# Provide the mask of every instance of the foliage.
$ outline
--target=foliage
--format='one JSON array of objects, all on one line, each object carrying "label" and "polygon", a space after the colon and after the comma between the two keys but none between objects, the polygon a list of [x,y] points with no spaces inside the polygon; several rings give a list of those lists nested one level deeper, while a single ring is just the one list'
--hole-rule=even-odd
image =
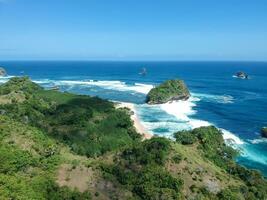
[{"label": "foliage", "polygon": [[21,151],[19,150],[14,146],[1,145],[0,148],[0,161],[1,159],[0,166],[0,173],[9,174],[17,172],[21,170],[25,170],[28,166],[35,164],[36,164],[36,160],[33,159],[29,153],[30,152],[25,151]]},{"label": "foliage", "polygon": [[164,164],[170,149],[170,141],[164,138],[152,138],[154,139],[144,141],[144,142],[139,145],[137,145],[130,149],[125,150],[122,154],[122,157],[130,163],[138,163],[144,165],[154,165],[152,164],[162,165]]},{"label": "foliage", "polygon": [[[253,170],[249,170],[244,167],[240,166],[235,163],[233,159],[237,156],[238,152],[231,147],[225,145],[221,132],[216,128],[212,126],[207,127],[202,127],[194,129],[191,131],[187,131],[177,132],[175,135],[177,142],[184,144],[188,144],[188,138],[195,138],[192,140],[190,140],[190,144],[193,143],[198,143],[198,149],[202,151],[204,157],[210,160],[216,164],[216,165],[225,170],[231,175],[233,175],[245,182],[247,187],[242,187],[235,190],[231,189],[227,189],[220,192],[217,197],[222,200],[227,199],[240,199],[238,195],[242,194],[245,199],[267,199],[267,183],[260,173]],[[206,194],[207,196],[212,194]]]},{"label": "foliage", "polygon": [[147,96],[147,100],[146,101],[151,104],[156,104],[165,103],[171,100],[177,100],[184,99],[188,99],[190,95],[189,91],[186,86],[184,82],[181,80],[168,80],[156,87],[150,90],[150,91]]},{"label": "foliage", "polygon": [[29,124],[46,132],[58,140],[70,146],[71,149],[76,153],[89,156],[98,156],[108,151],[119,149],[127,144],[131,144],[135,140],[139,140],[140,138],[133,127],[132,121],[126,111],[122,110],[118,110],[114,108],[113,103],[99,98],[79,95],[75,95],[67,93],[62,93],[55,91],[46,91],[39,86],[31,82],[28,78],[22,77],[24,78],[13,78],[8,82],[0,86],[0,94],[9,92],[14,90],[18,90],[22,92],[27,96],[27,100],[19,103],[6,104],[0,105],[0,110],[13,119]]},{"label": "foliage", "polygon": [[177,142],[187,145],[188,144],[192,144],[198,142],[198,147],[203,153],[205,157],[212,161],[217,165],[224,168],[227,168],[228,164],[232,162],[233,158],[235,158],[238,154],[238,152],[229,146],[227,146],[224,142],[221,131],[217,129],[217,128],[213,126],[208,126],[210,127],[202,127],[194,129],[191,131],[181,131],[174,134],[174,138],[175,137]]},{"label": "foliage", "polygon": [[3,85],[1,85],[0,91],[0,95],[4,95],[15,91],[22,91],[26,93],[32,93],[37,91],[41,89],[42,88],[38,85],[30,81],[28,77],[15,77],[11,79],[8,82]]},{"label": "foliage", "polygon": [[173,177],[169,172],[164,169],[164,164],[169,153],[170,149],[170,140],[163,138],[153,138],[143,142],[137,146],[130,148],[125,150],[120,157],[120,161],[117,165],[111,166],[102,166],[102,168],[105,173],[109,173],[115,176],[116,179],[123,185],[124,185],[136,195],[142,199],[181,199],[181,189],[183,184],[182,180]]},{"label": "foliage", "polygon": [[191,131],[187,131],[183,130],[185,131],[180,131],[175,133],[174,136],[177,142],[178,142],[184,145],[187,145],[195,143],[197,140],[196,134],[195,136]]},{"label": "foliage", "polygon": [[238,165],[234,163],[231,165],[229,165],[227,169],[228,173],[237,177],[244,181],[249,189],[244,190],[243,193],[245,196],[250,197],[256,199],[266,199],[267,197],[267,189],[266,191],[267,186],[267,182],[264,178],[258,171],[254,170],[250,170]]}]

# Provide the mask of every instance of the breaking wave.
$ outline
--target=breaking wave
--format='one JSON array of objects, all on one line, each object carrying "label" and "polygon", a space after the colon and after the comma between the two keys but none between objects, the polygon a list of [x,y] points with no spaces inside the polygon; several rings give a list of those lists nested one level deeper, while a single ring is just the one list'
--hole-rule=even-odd
[{"label": "breaking wave", "polygon": [[192,95],[204,101],[211,102],[226,104],[234,103],[234,97],[233,97],[230,95],[216,95],[208,94],[196,93],[192,93]]},{"label": "breaking wave", "polygon": [[88,87],[100,87],[105,89],[121,91],[132,91],[144,94],[147,94],[153,87],[153,85],[139,83],[129,84],[124,83],[126,82],[118,81],[107,81],[87,80],[51,80],[46,79],[42,80],[35,80],[33,81],[39,84],[50,85],[52,85],[51,84],[59,86],[66,86],[71,87],[75,86]]},{"label": "breaking wave", "polygon": [[4,83],[8,81],[10,78],[15,77],[13,76],[2,76],[4,77],[0,77],[0,83]]}]

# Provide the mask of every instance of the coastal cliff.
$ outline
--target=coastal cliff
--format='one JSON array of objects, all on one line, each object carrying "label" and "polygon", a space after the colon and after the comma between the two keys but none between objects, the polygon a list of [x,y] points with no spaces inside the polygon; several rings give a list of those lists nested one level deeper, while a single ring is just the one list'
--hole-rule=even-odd
[{"label": "coastal cliff", "polygon": [[146,102],[149,104],[161,104],[166,103],[170,101],[179,100],[186,100],[190,97],[190,93],[188,89],[183,80],[168,80],[150,90],[147,96]]},{"label": "coastal cliff", "polygon": [[143,140],[136,130],[130,116],[130,112],[124,108],[115,108],[114,103],[99,98],[44,89],[27,78],[13,78],[0,86],[0,199],[45,199],[68,200],[113,199],[151,200],[156,199],[181,200],[186,199],[212,199],[216,200],[237,199],[267,199],[267,182],[259,172],[247,169],[236,164],[234,159],[238,152],[225,144],[220,130],[212,126],[198,128],[191,131],[181,131],[174,134],[175,141],[170,139],[159,137]]}]

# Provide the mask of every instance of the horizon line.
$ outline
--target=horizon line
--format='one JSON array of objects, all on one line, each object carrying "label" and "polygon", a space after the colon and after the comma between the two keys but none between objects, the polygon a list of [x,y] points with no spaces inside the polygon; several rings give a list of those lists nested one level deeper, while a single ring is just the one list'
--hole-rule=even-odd
[{"label": "horizon line", "polygon": [[267,60],[164,60],[166,59],[158,60],[153,60],[131,59],[127,60],[113,59],[13,59],[1,60],[0,58],[0,62],[34,62],[38,61],[43,62],[83,62],[260,62],[264,63],[267,62]]}]

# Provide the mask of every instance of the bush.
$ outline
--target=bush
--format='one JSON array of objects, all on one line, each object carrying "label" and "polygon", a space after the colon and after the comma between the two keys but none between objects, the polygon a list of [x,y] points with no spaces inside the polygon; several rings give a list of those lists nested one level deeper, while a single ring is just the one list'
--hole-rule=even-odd
[{"label": "bush", "polygon": [[177,154],[173,156],[172,159],[176,164],[179,164],[182,160],[183,159],[181,155],[179,154]]},{"label": "bush", "polygon": [[122,157],[126,160],[131,163],[139,163],[145,165],[152,165],[154,164],[159,165],[163,165],[164,164],[170,149],[170,142],[168,139],[164,138],[152,138],[152,139],[144,141],[144,142],[130,149],[125,150],[122,155]]},{"label": "bush", "polygon": [[180,132],[176,132],[174,135],[175,138],[177,142],[178,142],[184,145],[189,145],[195,143],[197,140],[196,136],[190,131],[178,131]]}]

